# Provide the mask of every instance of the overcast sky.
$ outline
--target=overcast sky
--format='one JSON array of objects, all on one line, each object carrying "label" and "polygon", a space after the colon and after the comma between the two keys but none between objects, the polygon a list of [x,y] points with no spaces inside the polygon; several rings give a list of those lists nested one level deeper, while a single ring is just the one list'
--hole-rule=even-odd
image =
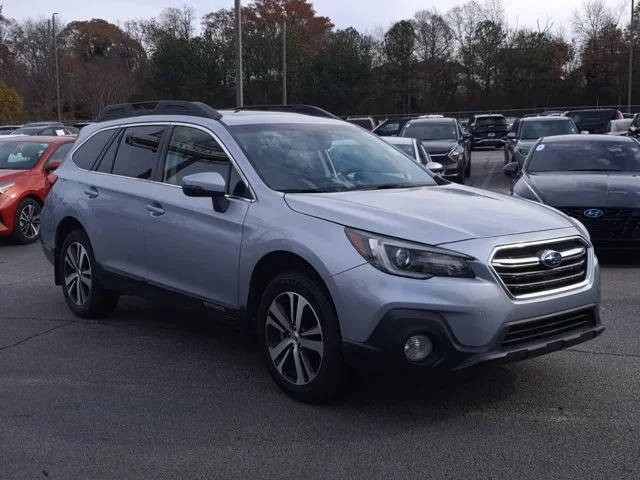
[{"label": "overcast sky", "polygon": [[[55,9],[64,21],[97,18],[101,18],[114,22],[135,18],[145,18],[156,16],[164,7],[173,6],[190,5],[194,7],[198,16],[222,8],[231,8],[234,0],[103,0],[99,1],[79,0],[0,0],[0,4],[4,5],[3,12],[6,16],[20,20],[26,17],[48,17]],[[436,5],[442,12],[463,2],[459,0],[314,0],[313,4],[318,14],[330,17],[338,28],[353,26],[363,32],[372,31],[378,27],[386,28],[395,21],[412,17],[415,12]],[[550,18],[556,28],[561,25],[565,25],[565,29],[569,34],[571,13],[582,4],[582,0],[504,0],[507,20],[510,26],[516,25],[535,27],[538,20],[542,25]],[[624,0],[604,0],[610,6],[618,8]],[[242,0],[245,6],[250,0]]]}]

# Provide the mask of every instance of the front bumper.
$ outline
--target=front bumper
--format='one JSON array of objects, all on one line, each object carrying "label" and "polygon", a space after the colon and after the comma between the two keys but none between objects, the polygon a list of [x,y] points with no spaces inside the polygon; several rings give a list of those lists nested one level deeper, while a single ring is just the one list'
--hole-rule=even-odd
[{"label": "front bumper", "polygon": [[[472,279],[435,277],[428,280],[419,280],[389,275],[365,264],[334,276],[326,283],[332,295],[340,321],[345,355],[350,360],[369,357],[373,364],[376,358],[390,364],[408,364],[403,355],[403,346],[409,336],[418,333],[426,333],[432,338],[437,355],[428,358],[421,366],[455,369],[487,361],[511,361],[539,355],[593,338],[603,331],[598,314],[600,299],[599,265],[593,250],[589,249],[587,282],[571,290],[528,299],[515,299],[510,297],[487,266],[492,251],[496,246],[528,241],[545,240],[577,235],[574,227],[548,232],[541,232],[484,239],[474,239],[444,246],[478,259],[470,263],[477,277]],[[533,319],[553,317],[569,311],[593,311],[595,322],[588,327],[564,332],[507,348],[501,344],[510,325]]]},{"label": "front bumper", "polygon": [[[359,368],[400,368],[404,367],[454,370],[466,368],[483,363],[509,363],[537,357],[588,341],[598,336],[605,330],[600,321],[597,307],[594,305],[574,311],[562,312],[547,317],[551,320],[574,312],[589,315],[594,323],[556,334],[552,334],[536,340],[511,347],[503,345],[507,332],[508,324],[489,346],[477,348],[470,348],[459,344],[442,317],[436,313],[413,310],[393,310],[383,319],[369,339],[365,343],[343,342],[343,351],[345,359],[348,363]],[[408,362],[402,354],[405,342],[411,335],[425,334],[432,340],[434,352],[422,362]],[[536,317],[532,322],[542,320]]]}]

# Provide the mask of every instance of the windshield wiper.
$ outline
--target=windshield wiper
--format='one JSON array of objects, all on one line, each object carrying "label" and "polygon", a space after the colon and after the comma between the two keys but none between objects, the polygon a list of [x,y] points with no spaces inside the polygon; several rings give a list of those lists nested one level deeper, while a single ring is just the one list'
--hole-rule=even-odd
[{"label": "windshield wiper", "polygon": [[425,186],[432,186],[431,184],[421,183],[388,183],[390,184],[371,185],[359,187],[352,189],[357,191],[362,190],[381,190],[386,189],[405,188],[409,188]]}]

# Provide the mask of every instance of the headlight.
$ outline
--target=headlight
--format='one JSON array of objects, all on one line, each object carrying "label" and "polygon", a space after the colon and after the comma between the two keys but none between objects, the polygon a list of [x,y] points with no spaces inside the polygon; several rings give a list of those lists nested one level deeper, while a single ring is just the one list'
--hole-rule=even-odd
[{"label": "headlight", "polygon": [[464,151],[461,147],[457,146],[450,151],[448,155],[452,160],[457,161],[461,159],[464,153]]},{"label": "headlight", "polygon": [[16,184],[13,182],[11,183],[0,185],[0,194],[3,194]]},{"label": "headlight", "polygon": [[474,258],[463,254],[439,248],[377,235],[357,230],[346,228],[345,233],[354,247],[371,265],[380,270],[390,274],[413,278],[426,279],[436,276],[473,278],[474,274],[466,261]]}]

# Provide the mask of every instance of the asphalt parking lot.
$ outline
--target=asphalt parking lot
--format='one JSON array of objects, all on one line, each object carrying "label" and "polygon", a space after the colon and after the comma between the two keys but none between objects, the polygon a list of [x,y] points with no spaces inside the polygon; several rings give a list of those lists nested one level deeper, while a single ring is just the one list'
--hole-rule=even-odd
[{"label": "asphalt parking lot", "polygon": [[[4,241],[0,246],[0,479],[69,478],[313,478],[636,479],[640,477],[640,260],[630,267],[628,258],[604,259],[602,319],[608,329],[598,339],[545,357],[505,366],[485,366],[446,375],[373,375],[352,385],[341,398],[325,406],[302,405],[282,394],[268,375],[253,341],[237,330],[210,318],[210,312],[184,310],[125,297],[114,315],[100,322],[80,320],[70,314],[39,245],[17,246]],[[505,192],[510,181],[502,174],[502,152],[473,152],[472,185]]]}]

